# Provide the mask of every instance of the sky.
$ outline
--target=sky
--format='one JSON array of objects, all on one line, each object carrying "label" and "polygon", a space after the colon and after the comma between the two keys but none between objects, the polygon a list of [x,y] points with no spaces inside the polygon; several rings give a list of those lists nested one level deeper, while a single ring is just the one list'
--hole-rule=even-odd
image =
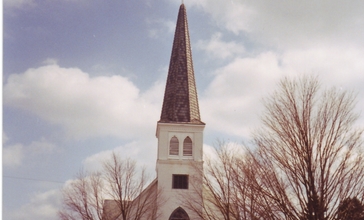
[{"label": "sky", "polygon": [[[141,166],[146,166],[152,178],[155,174],[157,140],[155,136],[157,122],[160,116],[177,14],[182,0],[3,0],[3,208],[3,219],[56,219],[61,202],[60,189],[82,169],[91,171],[99,169],[103,161],[114,151],[124,158],[132,158]],[[280,1],[262,0],[184,0],[187,12],[201,116],[206,125],[204,136],[204,148],[208,149],[220,140],[240,143],[249,140],[252,131],[260,125],[259,115],[263,109],[262,99],[270,95],[282,77],[296,77],[306,74],[317,75],[324,88],[333,86],[345,90],[354,91],[357,95],[357,112],[361,113],[364,107],[364,1],[359,0]],[[358,126],[363,126],[364,120],[362,115],[358,121]]]}]

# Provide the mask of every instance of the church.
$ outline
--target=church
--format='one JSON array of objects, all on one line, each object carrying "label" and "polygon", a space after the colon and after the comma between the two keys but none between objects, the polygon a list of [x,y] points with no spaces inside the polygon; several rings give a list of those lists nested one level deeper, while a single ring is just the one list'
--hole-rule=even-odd
[{"label": "church", "polygon": [[[203,170],[203,134],[205,123],[201,121],[194,72],[187,18],[185,5],[182,3],[179,9],[166,84],[162,109],[160,119],[157,123],[156,136],[158,140],[158,147],[156,167],[156,179],[138,196],[132,202],[138,206],[148,200],[152,200],[146,210],[139,214],[144,216],[140,219],[183,220],[192,220],[201,219],[201,210],[203,206],[203,196],[202,177],[201,173]],[[123,219],[120,212],[111,219]],[[105,212],[113,212],[106,208]]]}]

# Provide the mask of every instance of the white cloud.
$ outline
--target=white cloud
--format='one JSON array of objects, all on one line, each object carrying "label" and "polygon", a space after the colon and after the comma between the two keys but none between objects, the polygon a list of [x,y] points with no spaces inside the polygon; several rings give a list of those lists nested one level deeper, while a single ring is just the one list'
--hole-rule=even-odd
[{"label": "white cloud", "polygon": [[205,11],[210,14],[218,26],[222,27],[238,35],[241,31],[251,31],[250,23],[252,19],[256,12],[249,5],[243,4],[239,1],[239,2],[231,0],[232,1],[220,0],[198,0],[194,1],[189,1],[186,7],[190,6],[196,6],[203,9]]},{"label": "white cloud", "polygon": [[162,19],[147,19],[146,22],[148,26],[148,36],[151,38],[157,39],[158,38],[163,37],[167,34],[165,33],[173,34],[175,29],[175,21]]},{"label": "white cloud", "polygon": [[298,47],[303,48],[309,46],[317,46],[323,43],[327,43],[331,44],[336,42],[353,40],[359,43],[363,37],[364,32],[361,27],[364,25],[363,15],[364,3],[361,1],[352,1],[349,3],[338,0],[330,1],[302,1],[274,2],[266,0],[250,1],[246,4],[254,8],[255,14],[253,21],[254,32],[261,35],[263,41],[267,43],[273,43],[279,47]]},{"label": "white cloud", "polygon": [[[22,109],[33,113],[39,117],[51,123],[62,126],[70,137],[81,138],[100,136],[115,136],[125,138],[141,137],[143,133],[153,129],[155,122],[158,117],[161,98],[158,100],[149,96],[148,93],[159,91],[160,84],[156,84],[148,91],[144,93],[140,93],[139,89],[130,81],[126,78],[114,75],[109,77],[101,76],[91,78],[89,75],[76,68],[63,68],[56,65],[48,65],[33,69],[28,69],[24,74],[14,74],[10,75],[4,88],[4,104],[10,106]],[[159,93],[158,97],[164,96]]]},{"label": "white cloud", "polygon": [[46,65],[57,65],[58,61],[57,59],[51,58],[47,58],[44,62],[43,60],[43,64]]},{"label": "white cloud", "polygon": [[55,151],[56,149],[56,145],[46,140],[46,138],[42,137],[41,140],[37,141],[32,141],[32,142],[27,148],[27,150],[30,154],[35,155],[47,153],[51,153]]},{"label": "white cloud", "polygon": [[[358,91],[358,104],[356,109],[359,113],[364,106],[364,93],[361,86],[364,85],[364,54],[360,49],[354,48],[330,47],[331,48],[319,47],[305,50],[290,50],[280,54],[272,52],[265,52],[260,54],[255,57],[237,58],[225,66],[215,71],[215,77],[200,99],[201,111],[203,119],[211,129],[222,133],[239,137],[247,137],[253,129],[260,125],[259,116],[263,107],[261,102],[263,98],[269,96],[271,92],[275,89],[276,83],[284,76],[296,76],[302,74],[311,74],[318,75],[321,82],[324,87],[336,86],[348,90]],[[362,117],[360,121],[364,120]]]},{"label": "white cloud", "polygon": [[[11,9],[24,9],[26,8],[33,7],[37,6],[38,2],[34,0],[3,0],[3,2],[4,8]],[[66,2],[81,3],[85,3],[88,1],[86,0],[57,0],[60,2]],[[54,2],[54,0],[51,0],[51,2]]]},{"label": "white cloud", "polygon": [[28,159],[36,157],[35,156],[48,154],[53,153],[56,149],[56,145],[48,141],[43,137],[41,140],[37,141],[33,141],[28,145],[27,146],[19,143],[12,145],[8,146],[4,144],[3,153],[3,165],[6,167],[16,167],[22,165],[24,159]]},{"label": "white cloud", "polygon": [[[319,75],[324,87],[335,85],[348,89],[361,90],[364,83],[364,65],[362,61],[364,57],[362,40],[363,34],[364,16],[361,11],[364,7],[363,2],[355,1],[344,5],[338,1],[310,2],[275,2],[262,0],[254,1],[228,1],[216,0],[193,1],[192,4],[201,8],[208,13],[218,22],[220,26],[236,34],[246,34],[252,39],[266,45],[270,45],[274,48],[280,48],[280,52],[267,52],[266,48],[260,48],[257,56],[253,53],[243,58],[240,53],[233,54],[235,60],[215,71],[216,75],[202,97],[201,103],[203,120],[214,130],[237,136],[248,135],[250,130],[259,124],[258,116],[262,109],[261,99],[269,95],[269,92],[273,90],[277,81],[284,75],[315,74]],[[208,42],[204,42],[205,49],[213,48],[220,39],[218,34]],[[364,94],[359,93],[358,109],[364,106],[363,100]],[[218,55],[220,47],[216,47],[210,50],[210,54]]]},{"label": "white cloud", "polygon": [[259,42],[265,45],[270,45],[279,48],[297,47],[302,48],[309,46],[316,46],[323,43],[328,44],[343,42],[354,41],[363,46],[364,31],[363,27],[364,23],[364,2],[357,0],[346,2],[340,0],[326,1],[284,1],[256,0],[239,1],[235,0],[199,0],[194,1],[190,0],[187,5],[197,6],[209,14],[220,27],[236,34],[248,33],[251,39]]},{"label": "white cloud", "polygon": [[203,145],[204,157],[204,161],[208,160],[213,161],[217,161],[218,159],[218,151],[223,149],[228,151],[227,152],[235,155],[236,156],[241,156],[245,154],[246,154],[246,150],[242,144],[239,144],[235,142],[229,142],[231,141],[223,142],[217,142],[216,145],[212,146],[205,144]]},{"label": "white cloud", "polygon": [[3,132],[2,137],[2,144],[5,145],[5,144],[9,139],[5,132]]},{"label": "white cloud", "polygon": [[57,219],[57,213],[59,209],[60,205],[61,198],[61,194],[59,189],[50,190],[45,192],[39,193],[34,194],[31,199],[30,202],[24,205],[18,209],[13,211],[5,210],[4,215],[4,219],[14,219],[12,220],[31,219],[45,220],[52,219]]},{"label": "white cloud", "polygon": [[3,0],[4,9],[5,8],[19,8],[33,6],[35,4],[33,0]]},{"label": "white cloud", "polygon": [[121,146],[89,156],[83,162],[84,169],[87,171],[99,171],[102,167],[102,163],[110,158],[113,151],[123,159],[130,158],[136,161],[138,166],[142,167],[145,166],[147,170],[147,172],[151,177],[155,176],[155,169],[157,154],[157,139],[150,135],[150,139],[137,140]]},{"label": "white cloud", "polygon": [[7,146],[3,147],[2,153],[2,157],[3,165],[9,167],[15,167],[21,165],[24,157],[24,149],[23,145],[19,144],[14,144],[16,145]]},{"label": "white cloud", "polygon": [[[364,51],[360,48],[339,46],[335,45],[336,46],[327,47],[323,46],[319,47],[297,50],[290,50],[284,53],[282,57],[282,64],[288,73],[294,71],[301,73],[306,73],[318,75],[323,87],[329,87],[334,86],[341,89],[357,93],[357,104],[355,112],[362,113],[364,106],[364,92],[363,88],[364,82]],[[362,125],[364,122],[364,118],[362,114],[357,123]]]},{"label": "white cloud", "polygon": [[[238,35],[250,38],[251,41],[260,43],[261,47],[255,47],[251,54],[244,58],[238,53],[234,54],[235,60],[217,70],[215,77],[205,93],[201,102],[203,120],[215,130],[236,135],[248,135],[250,129],[259,124],[258,116],[261,109],[261,98],[267,96],[269,92],[273,90],[277,81],[284,75],[317,74],[322,82],[323,86],[337,86],[344,89],[359,91],[357,111],[364,109],[364,93],[362,87],[364,83],[364,55],[363,51],[364,25],[364,2],[356,0],[349,3],[337,0],[331,1],[302,1],[278,2],[266,0],[229,1],[221,0],[208,0],[196,1],[192,0],[185,4],[195,6],[211,15],[221,29],[227,30]],[[218,54],[218,48],[209,54]],[[236,44],[245,43],[243,40]],[[211,38],[211,45],[215,41]],[[209,44],[205,42],[206,49]],[[271,49],[266,48],[267,44]]]},{"label": "white cloud", "polygon": [[340,86],[345,86],[346,89],[361,89],[364,82],[364,62],[361,61],[364,59],[364,53],[360,48],[336,46],[325,47],[324,45],[319,47],[296,50],[288,50],[284,53],[282,63],[290,69],[307,73],[313,73],[318,75],[325,80],[325,84]]},{"label": "white cloud", "polygon": [[202,40],[197,43],[197,47],[206,51],[206,54],[212,58],[221,59],[231,58],[235,56],[240,55],[245,52],[245,49],[243,45],[233,41],[229,42],[226,42],[222,41],[222,33],[218,32],[220,33],[215,33],[209,41]]},{"label": "white cloud", "polygon": [[259,111],[261,110],[261,101],[263,94],[267,94],[273,87],[275,82],[285,73],[279,65],[279,56],[271,52],[260,54],[260,55],[254,58],[238,58],[224,67],[215,72],[216,76],[209,86],[201,100],[201,105],[203,120],[207,122],[209,127],[220,132],[232,135],[241,136],[248,136],[251,128],[257,124]]}]

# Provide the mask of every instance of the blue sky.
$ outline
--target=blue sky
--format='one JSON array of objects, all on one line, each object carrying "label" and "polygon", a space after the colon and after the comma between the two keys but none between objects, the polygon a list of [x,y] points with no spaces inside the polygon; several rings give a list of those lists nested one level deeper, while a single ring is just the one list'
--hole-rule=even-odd
[{"label": "blue sky", "polygon": [[[55,219],[60,203],[60,190],[65,183],[71,181],[82,167],[88,170],[98,170],[101,161],[114,151],[137,160],[140,165],[146,165],[150,174],[154,175],[157,145],[155,136],[156,122],[159,120],[174,31],[180,0],[92,0],[4,0],[3,39],[3,219]],[[205,149],[209,149],[217,139],[240,142],[249,139],[250,132],[259,125],[259,114],[262,109],[261,100],[272,92],[278,80],[285,76],[298,76],[304,74],[318,74],[324,87],[333,86],[356,91],[358,99],[357,111],[361,112],[364,107],[364,21],[364,2],[357,0],[348,2],[336,0],[328,1],[314,1],[226,0],[184,0],[187,9],[195,72],[202,120],[207,123],[204,135]],[[362,126],[364,121],[361,116],[357,124]]]}]

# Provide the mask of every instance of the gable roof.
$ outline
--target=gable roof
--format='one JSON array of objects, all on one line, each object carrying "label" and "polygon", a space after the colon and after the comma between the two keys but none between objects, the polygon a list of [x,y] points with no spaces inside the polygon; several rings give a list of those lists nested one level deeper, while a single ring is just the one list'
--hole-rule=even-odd
[{"label": "gable roof", "polygon": [[188,27],[186,10],[184,4],[181,4],[178,15],[172,50],[164,97],[161,117],[159,122],[168,123],[181,123],[204,124],[200,119],[199,107],[193,67],[192,56]]}]

